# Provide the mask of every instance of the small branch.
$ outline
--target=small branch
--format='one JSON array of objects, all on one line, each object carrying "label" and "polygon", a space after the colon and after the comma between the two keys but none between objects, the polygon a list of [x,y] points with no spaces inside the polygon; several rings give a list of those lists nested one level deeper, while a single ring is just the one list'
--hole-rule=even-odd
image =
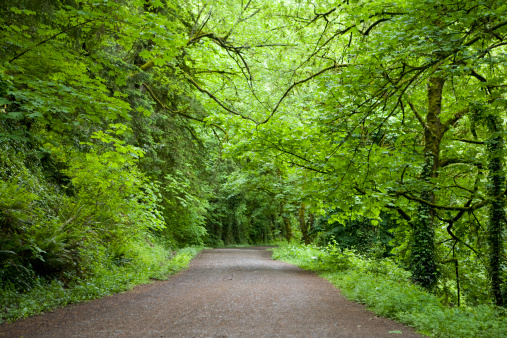
[{"label": "small branch", "polygon": [[[448,233],[451,237],[453,239],[457,242],[460,242],[466,246],[476,254],[479,259],[481,258],[480,254],[472,247],[464,241],[455,235],[452,231],[455,222],[456,222],[462,217],[466,210],[460,210],[456,216],[452,219],[443,219],[437,216],[439,219],[449,224],[446,228],[446,229]],[[473,199],[473,195],[466,203],[463,207],[470,207],[471,203]]]},{"label": "small branch", "polygon": [[320,170],[307,166],[291,161],[288,161],[288,163],[292,164],[298,167],[302,168],[319,173],[324,174],[329,174],[328,172],[324,172]]},{"label": "small branch", "polygon": [[335,64],[322,70],[304,79],[297,82],[295,82],[287,89],[278,102],[274,108],[269,116],[263,121],[257,124],[259,125],[267,123],[274,115],[283,101],[288,95],[292,90],[293,88],[310,80],[332,69],[336,69],[346,67],[351,65],[348,64]]},{"label": "small branch", "polygon": [[474,144],[483,145],[486,143],[482,141],[478,141],[463,139],[451,139],[454,141],[458,141],[466,143]]},{"label": "small branch", "polygon": [[141,66],[142,67],[139,67],[141,71],[145,71],[153,67],[155,64],[153,60],[151,60],[149,61]]},{"label": "small branch", "polygon": [[484,168],[483,167],[483,164],[479,162],[468,161],[466,160],[454,158],[450,158],[452,159],[444,159],[440,161],[439,166],[440,167],[442,168],[453,164],[463,164],[472,165],[477,167],[480,169]]},{"label": "small branch", "polygon": [[370,31],[376,26],[381,23],[387,21],[391,20],[391,18],[382,18],[373,23],[364,33],[361,33],[365,36],[368,36]]},{"label": "small branch", "polygon": [[496,198],[504,197],[504,193],[500,194],[500,195],[490,199],[487,199],[472,205],[469,207],[460,207],[444,206],[435,204],[428,202],[425,200],[411,195],[403,192],[404,193],[397,193],[400,195],[410,200],[420,202],[418,203],[424,204],[436,209],[446,210],[461,211],[472,211],[481,208],[486,205],[491,201]]},{"label": "small branch", "polygon": [[255,124],[259,124],[257,121],[250,117],[244,115],[233,110],[229,108],[210,92],[202,88],[185,72],[183,72],[185,75],[188,81],[197,89],[201,92],[204,93],[214,101],[220,106],[227,111],[232,114],[239,116],[244,119],[249,120],[255,123]]},{"label": "small branch", "polygon": [[413,112],[421,125],[425,130],[429,130],[428,126],[427,125],[424,120],[415,107],[407,98],[406,100],[410,107]]},{"label": "small branch", "polygon": [[226,130],[220,126],[216,124],[207,122],[203,120],[196,118],[179,111],[174,111],[170,109],[161,102],[156,96],[150,87],[144,83],[143,84],[143,85],[147,90],[150,94],[150,95],[156,102],[158,104],[164,109],[174,114],[175,114],[179,115],[188,119],[190,119],[206,124],[208,124],[217,128],[221,130],[225,135],[225,140],[229,139],[228,138],[228,134]]},{"label": "small branch", "polygon": [[207,16],[202,24],[197,31],[197,32],[194,33],[195,35],[199,35],[204,27],[205,27],[207,23],[211,17],[212,13],[212,8],[211,8],[207,15]]},{"label": "small branch", "polygon": [[200,19],[203,12],[207,6],[207,4],[204,4],[202,8],[199,11],[193,27],[192,28],[190,35],[191,36],[193,36],[196,32],[197,27]]},{"label": "small branch", "polygon": [[385,205],[386,208],[392,209],[397,211],[403,219],[409,222],[411,221],[411,216],[407,214],[404,210],[397,206],[393,205]]},{"label": "small branch", "polygon": [[467,108],[464,109],[454,114],[454,116],[443,124],[444,130],[446,130],[469,112],[469,109]]},{"label": "small branch", "polygon": [[325,13],[318,13],[315,11],[314,10],[315,18],[311,20],[308,24],[309,25],[316,21],[317,20],[321,17],[325,18],[323,19],[327,21],[328,21],[327,16],[333,13],[337,9],[336,7],[332,9]]},{"label": "small branch", "polygon": [[402,185],[404,180],[404,177],[406,170],[409,166],[408,163],[404,168],[401,175],[400,181],[400,185]]},{"label": "small branch", "polygon": [[33,47],[26,50],[18,54],[8,61],[10,63],[19,58],[30,51],[39,46],[73,29],[83,25],[94,21],[98,19],[91,19],[84,22],[68,28],[44,40],[37,44]]},{"label": "small branch", "polygon": [[240,50],[243,49],[259,48],[266,47],[295,47],[299,45],[297,44],[279,44],[273,43],[275,44],[264,44],[249,46],[247,45],[245,46],[236,47],[234,48]]},{"label": "small branch", "polygon": [[[491,33],[500,28],[506,25],[507,25],[507,21],[505,21],[491,28],[484,31],[484,33]],[[481,39],[483,37],[482,33],[481,35],[464,44],[466,47],[470,46]]]},{"label": "small branch", "polygon": [[484,83],[486,83],[487,82],[486,77],[485,79],[482,75],[478,74],[475,70],[472,70],[471,73],[471,75],[478,79],[480,81]]}]

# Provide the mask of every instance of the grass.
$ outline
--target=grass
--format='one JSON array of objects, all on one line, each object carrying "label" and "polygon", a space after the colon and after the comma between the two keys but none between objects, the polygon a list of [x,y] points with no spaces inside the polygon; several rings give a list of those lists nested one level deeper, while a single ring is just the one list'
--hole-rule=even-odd
[{"label": "grass", "polygon": [[12,322],[18,319],[30,316],[73,303],[82,302],[129,290],[137,285],[148,283],[155,279],[166,279],[171,275],[183,269],[187,268],[191,259],[201,251],[203,247],[189,247],[178,250],[175,255],[168,259],[170,253],[160,245],[156,245],[148,250],[138,250],[134,258],[123,264],[108,264],[100,263],[95,266],[95,271],[89,278],[76,280],[66,287],[62,282],[55,280],[48,282],[39,278],[28,292],[22,293],[12,289],[0,289],[0,322]]},{"label": "grass", "polygon": [[273,258],[282,260],[299,266],[305,269],[315,271],[335,285],[349,299],[366,305],[368,309],[381,316],[387,317],[416,328],[420,333],[433,337],[507,337],[507,311],[490,305],[484,305],[473,307],[450,308],[441,304],[438,298],[410,282],[410,273],[398,267],[391,261],[387,259],[369,259],[359,256],[349,251],[341,252],[334,247],[322,248],[307,246],[284,245],[273,250]]}]

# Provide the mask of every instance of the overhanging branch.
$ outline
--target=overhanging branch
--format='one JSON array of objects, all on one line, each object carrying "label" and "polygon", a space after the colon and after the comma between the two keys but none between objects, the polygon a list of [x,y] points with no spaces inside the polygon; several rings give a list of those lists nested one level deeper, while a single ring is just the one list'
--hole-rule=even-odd
[{"label": "overhanging branch", "polygon": [[203,120],[194,117],[179,111],[175,111],[170,109],[161,102],[156,96],[150,87],[144,83],[143,82],[143,86],[146,88],[150,95],[155,101],[158,104],[164,109],[174,114],[190,119],[206,124],[208,124],[217,128],[221,130],[225,135],[225,140],[229,139],[228,138],[228,134],[226,130],[220,126],[216,124],[207,122]]},{"label": "overhanging branch", "polygon": [[490,199],[486,199],[482,201],[472,205],[468,207],[462,207],[444,206],[431,203],[425,200],[405,192],[397,193],[397,194],[402,196],[410,200],[418,202],[424,204],[433,208],[442,210],[463,211],[472,211],[483,207],[496,198],[502,197],[506,194],[503,193]]},{"label": "overhanging branch", "polygon": [[333,64],[332,66],[325,68],[318,72],[302,80],[293,83],[285,92],[279,100],[269,116],[263,121],[257,124],[259,125],[267,123],[274,115],[284,100],[292,90],[295,87],[299,85],[309,81],[314,78],[315,78],[324,73],[332,69],[345,68],[343,67],[352,66],[349,64]]},{"label": "overhanging branch", "polygon": [[218,104],[221,107],[228,112],[235,115],[239,116],[244,119],[249,120],[255,123],[255,124],[259,124],[256,120],[250,117],[244,115],[235,111],[228,107],[223,103],[215,96],[207,90],[200,87],[197,83],[191,76],[184,72],[183,72],[187,79],[196,89],[205,94]]}]

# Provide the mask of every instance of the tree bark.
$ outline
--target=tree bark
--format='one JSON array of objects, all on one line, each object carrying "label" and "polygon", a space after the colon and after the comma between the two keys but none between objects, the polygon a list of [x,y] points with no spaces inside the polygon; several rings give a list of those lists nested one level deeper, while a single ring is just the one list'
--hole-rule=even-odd
[{"label": "tree bark", "polygon": [[289,218],[285,216],[283,216],[283,220],[285,229],[285,236],[287,241],[288,241],[289,243],[292,238],[292,231]]},{"label": "tree bark", "polygon": [[300,227],[302,234],[302,239],[305,245],[309,245],[308,230],[308,225],[305,219],[305,215],[306,207],[304,203],[301,203],[299,213],[299,221]]},{"label": "tree bark", "polygon": [[502,292],[502,286],[504,281],[502,279],[502,268],[503,240],[502,236],[505,218],[505,197],[500,197],[505,190],[505,176],[503,155],[504,151],[503,127],[503,123],[498,116],[491,114],[486,117],[486,123],[491,134],[491,136],[487,143],[488,157],[488,184],[488,193],[493,200],[490,205],[489,214],[488,236],[489,252],[489,270],[491,281],[491,289],[496,305],[503,306],[504,302]]},{"label": "tree bark", "polygon": [[[440,117],[442,106],[442,93],[445,82],[445,78],[435,77],[429,78],[428,91],[428,110],[424,127],[424,163],[420,178],[424,185],[420,195],[422,199],[430,203],[435,203],[435,194],[429,186],[431,178],[436,178],[438,175],[440,156],[440,144],[446,129],[441,122]],[[430,290],[437,283],[437,269],[435,255],[435,233],[434,224],[435,212],[434,208],[421,203],[418,208],[418,212],[413,225],[413,238],[411,259],[410,266],[413,273],[413,278],[418,284]]]},{"label": "tree bark", "polygon": [[309,233],[308,234],[308,243],[306,244],[310,244],[312,242],[312,238],[310,237],[310,233],[313,229],[314,227],[315,217],[313,213],[311,213],[310,212],[309,217],[307,224],[307,228]]}]

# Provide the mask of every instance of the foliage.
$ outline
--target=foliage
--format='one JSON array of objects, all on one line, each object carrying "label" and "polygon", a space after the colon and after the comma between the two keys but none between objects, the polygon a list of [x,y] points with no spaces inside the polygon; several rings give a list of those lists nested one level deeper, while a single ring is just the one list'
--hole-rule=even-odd
[{"label": "foliage", "polygon": [[[362,1],[339,4],[324,1],[317,4],[302,1],[295,4],[275,3],[263,6],[258,2],[250,2],[244,7],[235,2],[226,9],[223,1],[213,2],[220,9],[207,17],[202,29],[208,33],[210,51],[222,50],[232,56],[236,64],[226,57],[210,59],[208,54],[194,53],[196,62],[208,65],[212,73],[195,74],[203,104],[215,108],[209,120],[226,126],[230,140],[225,146],[224,155],[238,161],[242,170],[234,180],[242,190],[261,191],[267,204],[283,204],[277,215],[289,226],[279,227],[289,240],[295,229],[293,219],[303,204],[314,215],[342,225],[367,218],[377,223],[390,218],[396,221],[392,251],[401,265],[411,267],[416,282],[437,294],[444,294],[457,303],[471,294],[460,285],[477,289],[485,274],[490,274],[490,295],[476,301],[488,303],[493,296],[497,304],[503,303],[499,289],[505,289],[505,263],[505,253],[500,245],[505,239],[505,225],[498,212],[494,217],[486,211],[497,197],[490,194],[488,174],[505,184],[503,176],[494,174],[488,164],[487,144],[493,133],[476,116],[478,110],[487,116],[500,116],[499,127],[505,118],[505,5],[498,0],[463,2],[425,0],[421,1]],[[496,221],[495,240],[483,246],[489,235],[484,224]],[[478,272],[477,283],[470,283],[470,268]],[[483,257],[494,251],[488,263]],[[481,264],[469,263],[475,259]]]},{"label": "foliage", "polygon": [[[173,112],[190,102],[193,107],[199,107],[183,89],[181,74],[175,74],[173,65],[183,62],[182,50],[187,42],[185,25],[175,11],[181,9],[177,0],[149,3],[136,0],[114,1],[23,1],[9,4],[1,2],[0,10],[0,290],[10,300],[14,319],[48,308],[124,289],[136,283],[165,274],[173,267],[183,265],[188,255],[169,264],[163,262],[171,250],[203,242],[206,232],[203,226],[207,205],[207,182],[204,165],[195,165],[206,152],[201,148],[204,138],[208,144],[210,162],[217,142],[207,134],[201,112],[179,115]],[[51,301],[53,291],[60,295]],[[36,298],[47,299],[38,304]],[[15,305],[18,300],[26,307]]]},{"label": "foliage", "polygon": [[309,270],[317,271],[322,276],[338,287],[347,298],[365,304],[373,311],[379,315],[391,318],[415,327],[421,333],[436,337],[497,337],[505,335],[507,331],[506,319],[507,313],[503,309],[488,305],[482,305],[471,307],[452,308],[441,304],[438,298],[411,282],[411,273],[399,268],[390,259],[370,259],[347,251],[348,263],[348,268],[330,269],[329,265],[322,265],[320,261],[314,258],[319,255],[328,259],[332,256],[327,249],[303,246],[291,246],[287,245],[274,249],[273,258],[283,260]]},{"label": "foliage", "polygon": [[393,249],[394,239],[392,232],[396,227],[396,222],[387,214],[383,214],[380,222],[366,218],[353,220],[348,220],[345,224],[337,223],[330,224],[328,221],[334,214],[344,211],[336,211],[334,212],[328,211],[325,216],[318,219],[318,225],[317,223],[312,231],[319,232],[318,241],[328,243],[332,239],[337,242],[338,246],[343,249],[352,249],[359,253],[371,255],[377,257],[384,257],[392,255],[391,250]]},{"label": "foliage", "polygon": [[[49,282],[38,277],[29,291],[21,293],[11,288],[4,288],[0,291],[1,299],[0,305],[1,313],[0,321],[12,321],[73,303],[83,302],[115,293],[129,290],[138,284],[148,283],[153,279],[165,279],[169,276],[187,267],[190,261],[202,248],[198,247],[189,247],[179,250],[174,255],[159,244],[150,242],[143,246],[138,244],[137,247],[130,247],[125,255],[137,258],[119,265],[109,262],[107,266],[96,265],[96,270],[92,272],[93,276],[86,279],[78,279],[67,285],[55,280]],[[151,239],[146,238],[146,244]],[[100,260],[105,257],[95,257]]]},{"label": "foliage", "polygon": [[502,0],[467,1],[433,0],[315,1],[145,0],[90,1],[84,0],[21,0],[14,3],[0,2],[0,265],[1,288],[26,292],[47,280],[66,285],[93,276],[93,271],[113,264],[118,267],[138,264],[142,257],[130,254],[144,245],[144,236],[154,236],[169,249],[205,244],[215,246],[279,241],[329,244],[326,254],[313,253],[322,269],[350,269],[352,248],[367,257],[390,257],[400,268],[411,268],[412,279],[449,305],[503,304],[507,292],[504,159],[505,145],[507,8]]}]

